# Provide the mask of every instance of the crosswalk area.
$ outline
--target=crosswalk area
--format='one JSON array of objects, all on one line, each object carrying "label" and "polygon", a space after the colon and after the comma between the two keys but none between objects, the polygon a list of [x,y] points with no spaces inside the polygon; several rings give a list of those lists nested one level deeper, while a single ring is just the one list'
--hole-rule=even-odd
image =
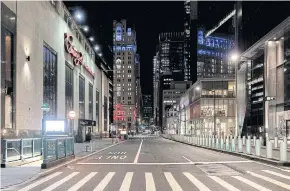
[{"label": "crosswalk area", "polygon": [[46,191],[59,190],[75,191],[79,190],[106,191],[130,191],[171,191],[192,191],[196,190],[203,191],[224,191],[226,190],[231,191],[256,190],[269,191],[290,190],[290,172],[284,171],[280,172],[269,170],[256,171],[258,172],[247,171],[243,174],[232,176],[211,176],[203,174],[203,175],[190,172],[108,172],[75,172],[71,171],[65,172],[55,172],[47,176],[41,178],[14,190],[20,191],[39,190]]}]

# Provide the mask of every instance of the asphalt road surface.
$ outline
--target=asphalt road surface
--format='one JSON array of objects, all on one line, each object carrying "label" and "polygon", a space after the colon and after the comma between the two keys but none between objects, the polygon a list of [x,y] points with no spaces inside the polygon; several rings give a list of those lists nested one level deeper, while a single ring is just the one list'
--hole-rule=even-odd
[{"label": "asphalt road surface", "polygon": [[50,190],[62,191],[66,190],[71,191],[79,190],[84,191],[160,191],[193,191],[197,190],[204,191],[250,191],[254,190],[273,191],[281,191],[290,190],[290,168],[282,167],[275,167],[234,156],[191,146],[160,138],[158,139],[131,140],[110,148],[90,157],[69,166],[62,168],[58,171],[14,189],[12,190],[25,191],[29,190],[36,191],[52,191]]}]

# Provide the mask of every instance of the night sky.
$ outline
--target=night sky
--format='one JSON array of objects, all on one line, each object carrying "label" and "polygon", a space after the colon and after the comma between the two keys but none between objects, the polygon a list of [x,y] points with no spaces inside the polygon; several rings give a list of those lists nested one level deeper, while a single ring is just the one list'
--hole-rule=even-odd
[{"label": "night sky", "polygon": [[[137,51],[140,55],[141,63],[141,82],[143,94],[152,94],[153,90],[152,78],[153,74],[153,66],[152,59],[156,52],[156,46],[158,43],[158,34],[162,32],[176,32],[183,31],[184,15],[183,1],[172,1],[152,2],[154,1],[138,2],[129,1],[123,2],[119,1],[115,2],[111,1],[107,2],[103,1],[77,2],[64,2],[68,7],[81,6],[86,12],[86,19],[83,24],[94,28],[97,40],[103,45],[108,45],[112,46],[112,26],[113,20],[127,19],[127,26],[134,26],[137,33]],[[245,2],[243,5],[243,18],[245,25],[243,28],[245,39],[248,43],[248,47],[267,33],[274,27],[286,18],[289,14],[290,6],[290,2]],[[234,2],[223,2],[199,2],[198,7],[199,24],[206,29],[210,29],[231,11],[234,6]],[[230,19],[226,24],[216,32],[223,33],[233,34],[232,23]],[[105,58],[108,62],[112,62],[112,58],[109,54],[105,54],[107,49],[103,47]],[[269,12],[276,13],[274,18]]]}]

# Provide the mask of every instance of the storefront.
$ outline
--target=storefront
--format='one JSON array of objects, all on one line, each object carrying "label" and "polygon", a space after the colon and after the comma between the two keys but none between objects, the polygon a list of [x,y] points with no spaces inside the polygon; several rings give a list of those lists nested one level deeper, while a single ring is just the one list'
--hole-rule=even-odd
[{"label": "storefront", "polygon": [[211,135],[215,134],[220,136],[231,135],[235,135],[235,94],[234,96],[235,88],[235,84],[233,79],[229,78],[230,79],[203,79],[196,82],[181,98],[180,103],[181,110],[179,114],[180,118],[180,133],[187,135]]},{"label": "storefront", "polygon": [[[37,137],[41,135],[41,129],[42,119],[67,119],[69,111],[73,111],[77,114],[70,124],[76,136],[84,128],[86,133],[91,129],[91,133],[104,132],[109,125],[109,117],[107,109],[109,106],[107,99],[109,96],[109,81],[106,75],[102,75],[101,71],[96,64],[94,51],[71,16],[62,2],[55,1],[31,2],[1,2],[1,78],[2,82],[1,103],[1,123],[2,137],[10,138],[25,137]],[[79,123],[79,119],[93,121],[95,125],[91,125],[85,128]],[[48,110],[41,109],[44,104],[48,106]]]}]

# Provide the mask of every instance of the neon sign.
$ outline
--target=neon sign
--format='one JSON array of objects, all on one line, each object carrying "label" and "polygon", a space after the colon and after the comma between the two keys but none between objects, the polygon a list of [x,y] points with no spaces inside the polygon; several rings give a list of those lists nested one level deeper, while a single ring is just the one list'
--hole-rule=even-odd
[{"label": "neon sign", "polygon": [[67,33],[65,33],[64,36],[64,43],[66,52],[70,54],[73,59],[73,63],[75,66],[82,65],[86,69],[88,73],[94,77],[95,75],[95,74],[88,65],[84,64],[83,58],[83,54],[79,51],[72,45],[73,41],[73,37]]}]

